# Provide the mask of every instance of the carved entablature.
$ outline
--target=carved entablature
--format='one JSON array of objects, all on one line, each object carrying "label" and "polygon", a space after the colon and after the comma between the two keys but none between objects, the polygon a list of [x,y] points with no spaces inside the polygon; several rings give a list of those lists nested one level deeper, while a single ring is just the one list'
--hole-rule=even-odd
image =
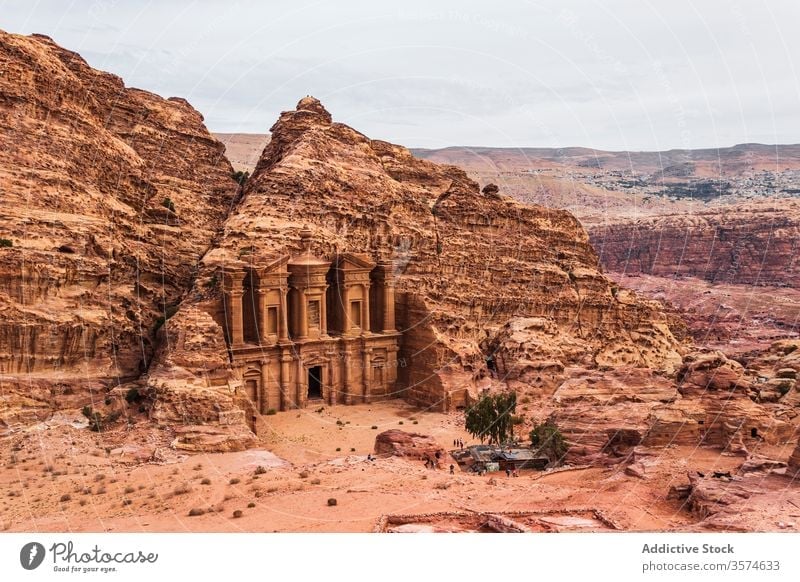
[{"label": "carved entablature", "polygon": [[295,255],[252,256],[249,263],[239,261],[225,266],[223,273],[225,295],[226,335],[231,347],[283,345],[293,341],[308,341],[335,336],[349,337],[394,332],[394,292],[390,264],[383,262],[378,265],[364,255],[352,253],[337,254],[332,261],[316,257],[311,250],[312,231],[304,229],[300,232],[301,252]]}]

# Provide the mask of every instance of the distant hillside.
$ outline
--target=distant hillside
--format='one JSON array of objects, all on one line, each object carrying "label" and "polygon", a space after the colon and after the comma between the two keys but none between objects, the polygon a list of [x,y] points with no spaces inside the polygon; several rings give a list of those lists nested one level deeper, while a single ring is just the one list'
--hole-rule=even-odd
[{"label": "distant hillside", "polygon": [[676,149],[656,152],[608,151],[577,147],[557,148],[497,148],[457,146],[440,149],[412,149],[416,156],[432,161],[458,165],[470,171],[517,171],[531,169],[595,169],[623,171],[649,175],[661,174],[665,177],[693,177],[702,178],[726,176],[737,176],[748,171],[783,171],[800,169],[800,144],[783,145],[741,144],[730,147],[715,149],[682,150]]},{"label": "distant hillside", "polygon": [[270,139],[269,134],[227,133],[215,133],[214,136],[225,145],[225,153],[235,170],[252,172],[261,155],[264,148]]}]

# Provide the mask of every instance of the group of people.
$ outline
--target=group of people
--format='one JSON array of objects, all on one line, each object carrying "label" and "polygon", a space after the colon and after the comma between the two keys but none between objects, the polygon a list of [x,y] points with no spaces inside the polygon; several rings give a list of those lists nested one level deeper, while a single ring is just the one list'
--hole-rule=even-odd
[{"label": "group of people", "polygon": [[436,450],[434,457],[425,456],[425,468],[438,469],[439,467],[439,461],[441,457],[441,451]]},{"label": "group of people", "polygon": [[508,478],[509,477],[519,477],[519,472],[517,468],[511,468],[507,467],[505,471]]},{"label": "group of people", "polygon": [[464,448],[464,443],[462,439],[454,439],[453,444],[453,446],[459,448],[463,450]]}]

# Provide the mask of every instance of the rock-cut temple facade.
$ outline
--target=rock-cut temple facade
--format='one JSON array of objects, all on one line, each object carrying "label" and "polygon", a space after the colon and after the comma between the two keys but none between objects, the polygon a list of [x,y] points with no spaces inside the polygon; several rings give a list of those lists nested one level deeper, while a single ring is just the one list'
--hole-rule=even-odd
[{"label": "rock-cut temple facade", "polygon": [[226,339],[233,364],[242,380],[243,391],[260,414],[320,404],[354,404],[394,397],[397,380],[397,356],[400,335],[395,326],[395,291],[391,262],[373,262],[361,254],[342,253],[329,260],[320,259],[311,253],[311,232],[303,229],[301,236],[303,251],[297,256],[285,255],[225,268],[223,275],[223,294],[220,315],[224,315]]}]

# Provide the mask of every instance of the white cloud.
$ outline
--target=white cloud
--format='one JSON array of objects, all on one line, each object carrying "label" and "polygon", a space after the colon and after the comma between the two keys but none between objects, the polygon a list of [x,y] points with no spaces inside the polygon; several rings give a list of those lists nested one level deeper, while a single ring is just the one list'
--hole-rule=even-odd
[{"label": "white cloud", "polygon": [[83,55],[94,66],[120,74],[128,84],[169,96],[182,95],[203,113],[211,130],[263,132],[304,94],[319,96],[336,118],[374,137],[414,146],[474,145],[499,146],[555,146],[580,145],[614,149],[653,149],[730,145],[737,142],[800,142],[798,121],[800,37],[792,30],[800,11],[795,0],[674,1],[656,4],[634,0],[489,3],[475,0],[406,0],[401,3],[347,1],[168,1],[164,2],[40,0],[1,3],[2,28],[14,33],[42,32]]}]

